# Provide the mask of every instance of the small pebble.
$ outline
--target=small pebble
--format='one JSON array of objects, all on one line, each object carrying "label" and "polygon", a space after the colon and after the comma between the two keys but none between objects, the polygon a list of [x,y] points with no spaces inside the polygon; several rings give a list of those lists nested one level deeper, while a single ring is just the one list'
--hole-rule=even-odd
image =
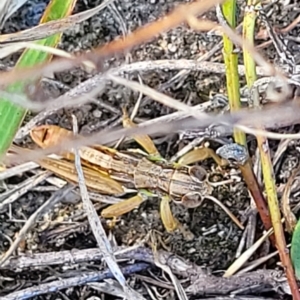
[{"label": "small pebble", "polygon": [[196,252],[196,249],[194,248],[190,248],[188,251],[189,254],[192,254]]},{"label": "small pebble", "polygon": [[168,44],[168,46],[167,47],[170,52],[175,53],[177,51],[177,47],[173,44]]},{"label": "small pebble", "polygon": [[224,231],[219,231],[217,234],[220,238],[224,238],[225,236],[225,232]]},{"label": "small pebble", "polygon": [[93,114],[94,117],[99,119],[102,115],[102,112],[101,111],[96,109],[97,110],[94,110],[92,114]]}]

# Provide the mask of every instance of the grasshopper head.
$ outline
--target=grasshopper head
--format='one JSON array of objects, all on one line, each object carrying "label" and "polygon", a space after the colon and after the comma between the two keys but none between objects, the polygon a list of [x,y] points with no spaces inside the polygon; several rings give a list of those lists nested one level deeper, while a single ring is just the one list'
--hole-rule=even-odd
[{"label": "grasshopper head", "polygon": [[203,167],[197,166],[188,167],[188,173],[178,173],[173,176],[174,184],[171,185],[171,191],[173,196],[178,199],[179,197],[179,201],[175,201],[175,202],[183,205],[188,208],[194,208],[200,206],[202,202],[206,195],[210,195],[213,189],[211,185],[207,182],[207,173]]},{"label": "grasshopper head", "polygon": [[207,181],[207,173],[205,169],[199,166],[193,166],[189,168],[189,174],[193,182],[193,187],[192,191],[189,192],[182,196],[181,200],[181,204],[188,208],[195,208],[201,205],[206,195],[210,195],[212,192],[212,187]]}]

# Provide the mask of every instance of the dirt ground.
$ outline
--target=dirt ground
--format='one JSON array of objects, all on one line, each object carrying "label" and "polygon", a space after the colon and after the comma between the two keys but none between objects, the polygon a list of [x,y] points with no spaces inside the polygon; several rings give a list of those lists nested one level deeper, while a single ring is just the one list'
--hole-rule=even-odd
[{"label": "dirt ground", "polygon": [[[159,213],[159,201],[154,198],[145,202],[138,208],[120,218],[111,232],[118,246],[132,246],[142,241],[150,231],[154,231],[159,239],[159,248],[181,256],[217,274],[227,269],[234,260],[239,243],[243,233],[220,207],[207,200],[197,209],[188,209],[172,203],[172,211],[186,230],[190,232],[188,236],[178,231],[171,233],[166,232],[162,224]],[[162,16],[176,6],[187,1],[156,0],[125,0],[115,2],[114,8],[105,9],[95,16],[65,32],[59,47],[69,52],[80,52],[106,43]],[[29,253],[38,253],[67,250],[96,248],[97,244],[87,222],[80,199],[69,196],[35,223],[18,249],[16,254]],[[131,113],[140,95],[123,87],[110,84],[98,100],[80,107],[66,110],[61,110],[45,120],[46,124],[53,124],[72,129],[71,114],[75,114],[78,120],[80,133],[87,134],[121,124],[122,108],[125,104]],[[215,34],[197,33],[184,25],[160,36],[156,40],[130,52],[125,58],[127,62],[163,59],[191,59],[210,50],[223,39]],[[52,194],[51,190],[33,188],[0,212],[0,254],[5,253],[26,221]],[[198,72],[191,72],[178,83],[167,88],[163,92],[191,106],[207,101],[211,93],[225,93],[225,76]],[[62,267],[57,266],[40,269],[33,268],[19,272],[0,270],[0,298],[15,290],[50,279],[64,277],[63,272],[75,273],[84,270],[92,270],[99,269],[97,265],[85,263],[66,270]],[[238,219],[243,220],[250,203],[249,193],[243,179],[233,183],[222,185],[214,189],[213,196],[222,202]],[[7,22],[2,33],[10,33],[33,26],[47,1],[28,0],[30,1]],[[35,297],[31,299],[120,299],[97,291],[88,287],[75,287],[55,293]],[[57,96],[93,75],[78,69],[54,75],[55,81],[63,83],[64,87],[52,84],[50,93]],[[298,142],[289,147],[276,171],[278,185],[285,184],[299,158]],[[143,96],[135,121],[140,122],[171,113],[173,111]],[[158,89],[178,72],[172,71],[153,71],[133,74],[127,77],[134,80],[140,79],[145,84]],[[173,134],[154,139],[161,154],[168,159],[189,142],[184,140],[178,143],[178,135]],[[200,164],[218,181],[228,179],[233,171],[240,180],[242,175],[235,167],[231,166],[220,169],[211,158]],[[270,21],[280,27],[285,27],[295,18],[293,13],[288,14],[279,3],[275,8]],[[2,182],[2,193],[32,176],[31,171]],[[79,0],[73,13],[80,12],[99,5],[101,1]],[[18,55],[14,55],[8,59],[2,60],[3,65],[12,66]],[[137,289],[145,291],[141,281],[132,279],[130,283]],[[210,61],[223,62],[221,51],[217,51]],[[270,59],[274,59],[274,50],[271,45],[264,54]],[[275,257],[265,265],[269,268],[274,268],[279,258]],[[249,137],[250,154],[254,154],[256,143]],[[122,143],[119,149],[138,147],[133,143]],[[120,65],[124,60],[110,59],[110,66]],[[207,12],[208,19],[216,20],[215,11]],[[158,299],[175,299],[176,295],[171,293]],[[23,143],[31,148],[31,140],[27,137]],[[259,222],[257,226],[257,234],[261,234],[262,226]],[[297,36],[297,28],[290,32],[290,36]],[[104,226],[109,233],[109,223],[103,220]],[[278,142],[273,142],[269,145],[274,149],[278,146]],[[162,279],[161,272],[154,270],[155,275]],[[32,113],[26,117],[25,122],[32,118]],[[99,213],[103,206],[96,203]],[[39,187],[47,187],[48,183],[42,183]],[[146,299],[153,299],[145,293]],[[244,77],[240,84],[244,86]],[[256,255],[264,251],[262,248]],[[216,142],[213,147],[219,147]]]}]

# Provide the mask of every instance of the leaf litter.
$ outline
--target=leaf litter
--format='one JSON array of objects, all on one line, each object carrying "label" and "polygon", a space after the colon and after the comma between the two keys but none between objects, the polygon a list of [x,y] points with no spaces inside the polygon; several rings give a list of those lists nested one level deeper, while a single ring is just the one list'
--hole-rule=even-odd
[{"label": "leaf litter", "polygon": [[[217,271],[227,269],[234,261],[234,256],[242,233],[218,207],[208,203],[195,210],[188,210],[178,206],[171,207],[177,217],[195,236],[187,241],[183,235],[177,232],[171,235],[164,232],[158,213],[158,204],[155,199],[145,203],[140,207],[119,220],[112,231],[118,245],[126,248],[136,244],[151,245],[151,241],[145,239],[149,230],[154,232],[160,248],[166,250],[170,255],[175,254],[195,263],[183,268],[180,272],[170,265],[171,261],[167,259],[159,262],[171,268],[173,273],[192,281],[185,285],[187,293],[208,294],[213,293],[217,290],[223,295],[234,294],[241,290],[246,294],[254,294],[263,299],[268,296],[279,297],[277,292],[280,287],[286,293],[288,289],[280,269],[267,273],[262,270],[247,274],[243,277],[221,279],[220,275],[211,275],[210,270]],[[120,35],[124,32],[124,23],[129,32],[169,12],[179,3],[138,1],[123,1],[115,4],[115,9],[106,9],[98,15],[79,24],[66,32],[60,48],[68,52],[77,52],[102,45]],[[23,255],[45,253],[58,255],[64,251],[72,257],[71,249],[87,250],[97,246],[88,226],[77,226],[75,230],[67,230],[74,224],[80,225],[81,221],[74,221],[75,212],[84,219],[85,213],[80,203],[65,199],[54,207],[51,211],[43,215],[27,234],[25,240],[25,248],[19,246],[15,255],[10,259],[17,259]],[[109,81],[102,89],[101,96],[93,95],[94,101],[75,107],[57,110],[45,116],[44,122],[72,129],[72,115],[76,116],[80,127],[90,132],[106,129],[109,124],[96,126],[104,120],[113,120],[112,111],[103,108],[97,102],[102,102],[121,111],[121,106],[125,105],[132,109],[140,94]],[[199,33],[182,25],[161,35],[152,42],[131,51],[131,60],[136,61],[164,59],[169,60],[194,58],[199,52],[204,54],[222,39],[215,34]],[[6,210],[1,211],[1,226],[0,249],[3,254],[8,252],[9,240],[16,240],[15,234],[21,233],[22,224],[34,214],[51,195],[46,192],[33,192],[29,191]],[[212,90],[216,93],[224,93],[225,87],[224,74],[215,79],[210,72],[200,72],[194,69],[179,84],[170,87],[163,92],[189,105],[194,105],[210,99]],[[42,278],[36,287],[51,276],[45,267],[40,267],[38,271],[30,268],[25,270],[20,263],[19,270],[12,274],[7,263],[6,268],[1,271],[1,284],[5,286],[3,297],[16,290],[22,276],[27,279],[26,286],[33,294],[31,279]],[[219,187],[215,193],[217,198],[228,206],[235,215],[240,216],[249,204],[248,190],[240,179],[234,185]],[[169,107],[152,100],[142,98],[135,121],[141,123],[175,112],[173,106]],[[68,71],[54,74],[54,80],[64,84],[69,88],[76,88],[82,81],[91,79],[94,75],[86,70],[77,68]],[[156,89],[176,75],[176,70],[144,71],[139,76],[144,84]],[[289,151],[298,154],[298,143],[296,139],[280,157],[281,167],[277,184],[285,184],[295,166],[288,155]],[[87,290],[80,285],[85,284],[78,276],[85,274],[86,268],[79,264],[83,273],[78,275],[74,281],[62,284],[62,292],[74,298],[88,296],[95,293],[92,288]],[[164,142],[158,145],[161,152],[167,158],[172,156],[188,142],[183,140],[178,145],[175,133],[170,135],[170,129]],[[128,283],[147,298],[149,294],[158,296],[155,284],[140,281],[131,276]],[[209,161],[203,163],[207,170],[213,171],[213,177],[227,177],[236,172],[235,176],[241,176],[234,167],[222,172],[216,171],[216,166]],[[155,266],[155,260],[149,261],[152,266],[140,266],[148,278],[164,278],[164,282],[170,283]],[[59,258],[60,265],[53,270],[57,280],[57,272],[63,272],[65,277],[74,277],[75,268],[71,263],[67,267],[63,258]],[[32,170],[6,180],[4,188],[16,186],[31,176]],[[75,12],[84,11],[100,3],[79,1]],[[110,67],[120,67],[120,58],[110,58],[107,63]],[[165,289],[165,299],[176,299],[176,293],[172,290]],[[260,279],[261,285],[266,285],[275,292],[258,296],[267,291],[258,284],[256,275]],[[19,141],[20,145],[32,146],[28,138],[24,136]],[[44,291],[55,290],[60,283],[54,279],[52,288],[44,286]],[[138,71],[125,74],[132,80],[138,80]],[[268,269],[273,269],[279,258],[267,262]],[[110,233],[110,224],[101,219],[106,233]],[[102,261],[98,257],[89,256],[82,261]],[[116,22],[116,9],[121,16],[123,25]],[[193,280],[187,274],[187,269],[198,274]],[[120,268],[126,273],[131,266],[127,262]],[[68,231],[68,235],[55,235],[50,238],[52,232],[63,232]],[[213,57],[214,61],[222,62],[219,51]],[[92,273],[100,265],[92,265],[86,271]],[[130,259],[146,262],[135,253]],[[262,236],[261,224],[258,225],[257,240]],[[278,142],[271,141],[270,148],[276,150]],[[213,10],[206,14],[211,20],[215,18]],[[155,255],[157,260],[163,252],[159,250]],[[126,149],[130,139],[120,146]],[[254,258],[260,257],[260,249],[254,254]],[[203,286],[203,280],[210,287],[205,290]],[[207,77],[214,79],[207,84]],[[123,136],[124,130],[119,135],[115,140]],[[284,116],[284,109],[289,112],[286,107],[281,110]],[[230,286],[234,282],[238,282],[236,286]],[[206,271],[200,271],[199,266]],[[287,119],[285,115],[281,120]]]}]

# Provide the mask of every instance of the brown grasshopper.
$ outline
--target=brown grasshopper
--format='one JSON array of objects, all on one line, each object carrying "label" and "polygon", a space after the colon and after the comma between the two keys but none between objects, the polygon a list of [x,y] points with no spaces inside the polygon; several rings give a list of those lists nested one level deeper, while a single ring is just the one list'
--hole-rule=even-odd
[{"label": "brown grasshopper", "polygon": [[[170,206],[170,200],[190,208],[195,208],[201,205],[205,197],[210,199],[222,207],[239,227],[244,228],[240,223],[221,202],[210,196],[213,190],[213,184],[208,182],[206,170],[199,166],[187,166],[190,164],[211,157],[220,165],[224,165],[224,161],[211,149],[207,148],[196,149],[186,154],[176,163],[169,163],[161,157],[152,140],[147,136],[141,135],[133,137],[148,152],[136,151],[118,151],[104,146],[80,147],[79,152],[83,166],[83,170],[86,181],[87,189],[106,195],[123,196],[129,191],[136,190],[135,196],[103,209],[100,215],[105,218],[114,218],[124,214],[139,206],[142,202],[150,196],[161,197],[160,208],[160,213],[163,224],[168,232],[174,231],[179,225],[178,221],[173,217]],[[44,125],[34,128],[31,132],[31,137],[36,144],[43,148],[47,148],[62,142],[65,138],[73,136],[72,132],[54,125]],[[77,183],[77,174],[73,161],[75,156],[71,153],[63,153],[64,160],[46,158],[38,162],[41,166],[70,182]],[[136,126],[125,114],[123,124],[126,127]]]}]

